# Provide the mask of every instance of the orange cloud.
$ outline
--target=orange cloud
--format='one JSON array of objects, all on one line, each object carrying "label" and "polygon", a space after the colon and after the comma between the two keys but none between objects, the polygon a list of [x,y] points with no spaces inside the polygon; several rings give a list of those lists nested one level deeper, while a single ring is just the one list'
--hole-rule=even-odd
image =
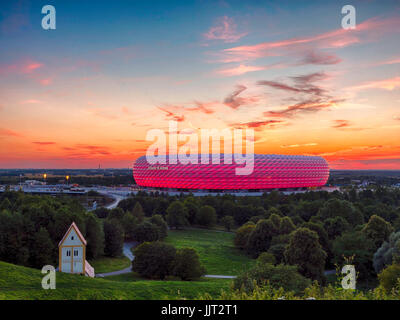
[{"label": "orange cloud", "polygon": [[178,122],[183,122],[185,118],[185,116],[183,115],[178,115],[172,112],[165,109],[166,108],[157,107],[157,108],[166,113],[167,119],[172,120],[174,120]]},{"label": "orange cloud", "polygon": [[279,125],[287,125],[287,122],[286,122],[282,120],[259,120],[255,121],[251,121],[242,123],[231,124],[231,127],[238,128],[252,128],[259,131],[267,127],[268,129],[274,128]]},{"label": "orange cloud", "polygon": [[35,141],[31,143],[34,143],[32,144],[43,146],[51,145],[55,145],[56,144],[55,142],[41,141]]},{"label": "orange cloud", "polygon": [[19,133],[11,130],[9,129],[4,128],[0,128],[0,136],[18,137],[22,137],[22,134]]}]

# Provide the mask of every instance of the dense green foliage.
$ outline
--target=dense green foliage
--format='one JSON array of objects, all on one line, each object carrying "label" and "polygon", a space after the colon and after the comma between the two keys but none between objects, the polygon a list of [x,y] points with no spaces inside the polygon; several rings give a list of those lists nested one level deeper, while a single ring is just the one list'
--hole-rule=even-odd
[{"label": "dense green foliage", "polygon": [[205,227],[213,227],[216,223],[217,218],[216,213],[214,208],[208,205],[201,207],[198,212],[197,219],[198,224],[199,224]]},{"label": "dense green foliage", "polygon": [[74,221],[84,236],[91,240],[88,249],[88,256],[91,258],[102,254],[104,243],[103,228],[101,222],[93,214],[86,212],[84,208],[75,200],[68,198],[55,198],[48,196],[35,196],[29,195],[19,192],[6,192],[0,195],[0,260],[31,267],[42,268],[44,264],[58,265],[58,244],[69,227]]},{"label": "dense green foliage", "polygon": [[291,234],[291,239],[284,253],[285,261],[289,264],[298,266],[300,273],[310,279],[317,280],[322,284],[324,280],[324,270],[326,255],[319,242],[317,233],[306,228],[299,228]]},{"label": "dense green foliage", "polygon": [[254,290],[256,285],[262,286],[268,284],[276,289],[283,288],[286,290],[298,293],[302,292],[305,288],[311,284],[310,280],[299,274],[296,266],[293,266],[281,264],[275,266],[272,264],[266,263],[264,264],[258,263],[255,267],[243,273],[234,280],[234,289],[243,289],[247,292],[250,292]]},{"label": "dense green foliage", "polygon": [[400,231],[393,233],[389,236],[389,240],[384,242],[380,248],[375,252],[373,259],[373,264],[375,272],[379,273],[386,267],[390,265],[394,262],[396,263],[400,263]]},{"label": "dense green foliage", "polygon": [[391,265],[385,269],[378,275],[381,286],[384,290],[388,293],[395,289],[400,289],[400,265],[398,264],[394,264],[392,265]]},{"label": "dense green foliage", "polygon": [[123,228],[121,224],[116,219],[112,219],[104,222],[104,226],[105,242],[104,252],[106,256],[115,257],[122,255],[123,242],[124,238]]},{"label": "dense green foliage", "polygon": [[134,249],[135,258],[132,264],[132,269],[139,274],[144,277],[152,279],[165,279],[165,277],[172,274],[173,264],[176,254],[176,249],[172,245],[160,242],[145,242]]},{"label": "dense green foliage", "polygon": [[183,280],[194,280],[199,278],[206,273],[204,266],[202,266],[200,262],[199,257],[195,249],[191,248],[183,248],[177,250],[175,258],[172,264],[173,265],[172,270],[172,275],[179,277]]}]

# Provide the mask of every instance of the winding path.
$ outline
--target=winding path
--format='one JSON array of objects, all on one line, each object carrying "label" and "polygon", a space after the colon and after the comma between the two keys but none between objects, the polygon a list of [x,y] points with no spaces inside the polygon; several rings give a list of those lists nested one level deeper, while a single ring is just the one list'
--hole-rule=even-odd
[{"label": "winding path", "polygon": [[[134,259],[135,258],[133,254],[132,253],[131,248],[135,247],[137,244],[137,242],[125,242],[123,246],[123,254],[132,262]],[[102,273],[96,274],[96,277],[105,277],[112,276],[129,273],[132,272],[132,265],[130,265],[130,266],[124,269],[116,271],[106,273]]]},{"label": "winding path", "polygon": [[[135,257],[133,254],[131,249],[137,245],[137,242],[125,242],[123,246],[123,255],[127,257],[132,263]],[[132,272],[132,264],[130,266],[124,269],[116,271],[106,273],[102,273],[96,274],[96,277],[105,277],[119,275],[128,273]],[[108,209],[116,208],[120,201],[126,198],[126,196],[123,196],[114,194],[106,193],[109,196],[113,197],[115,201],[105,207]],[[222,279],[234,279],[238,276],[226,275],[204,275],[203,277],[207,278]],[[326,270],[324,273],[325,275],[334,274],[336,270]],[[226,232],[224,231],[218,231],[221,232]]]}]

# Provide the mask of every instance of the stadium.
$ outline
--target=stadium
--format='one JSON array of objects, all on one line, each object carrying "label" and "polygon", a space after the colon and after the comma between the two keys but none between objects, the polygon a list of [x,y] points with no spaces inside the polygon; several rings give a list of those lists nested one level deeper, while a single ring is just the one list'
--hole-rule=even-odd
[{"label": "stadium", "polygon": [[235,169],[239,166],[244,166],[235,163],[229,164],[224,164],[224,155],[220,154],[220,164],[201,164],[200,157],[202,156],[198,154],[198,164],[173,164],[153,165],[148,163],[145,156],[139,157],[135,162],[133,168],[133,175],[137,185],[141,187],[186,190],[240,190],[255,191],[277,189],[292,189],[321,187],[325,185],[329,177],[329,168],[328,164],[324,158],[318,156],[254,154],[254,171],[249,175],[235,175]]}]

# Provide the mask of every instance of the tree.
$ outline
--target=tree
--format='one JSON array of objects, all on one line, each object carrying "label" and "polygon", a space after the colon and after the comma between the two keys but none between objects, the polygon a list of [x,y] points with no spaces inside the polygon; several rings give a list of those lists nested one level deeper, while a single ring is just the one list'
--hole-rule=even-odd
[{"label": "tree", "polygon": [[235,279],[233,287],[235,289],[242,289],[248,292],[255,290],[255,285],[262,286],[268,284],[276,289],[283,288],[289,291],[293,291],[296,293],[301,293],[311,284],[310,280],[304,277],[297,271],[297,267],[282,264],[275,266],[269,263],[265,264],[257,264],[254,268],[244,272]]},{"label": "tree", "polygon": [[381,246],[375,253],[373,257],[373,263],[374,269],[376,273],[380,273],[385,267],[387,267],[393,263],[400,263],[400,231],[391,234],[387,242],[385,241]]},{"label": "tree", "polygon": [[107,218],[110,220],[111,219],[115,219],[119,221],[121,221],[125,213],[121,208],[118,207],[111,210],[110,211]]},{"label": "tree", "polygon": [[144,277],[154,279],[163,279],[172,273],[173,263],[176,256],[176,249],[172,245],[160,242],[145,242],[134,249],[135,258],[132,263],[132,269],[139,274]]},{"label": "tree", "polygon": [[213,207],[206,205],[201,207],[198,213],[197,222],[201,225],[207,227],[211,227],[215,225],[217,217],[215,209]]},{"label": "tree", "polygon": [[115,257],[120,256],[122,253],[123,243],[124,239],[124,235],[123,228],[119,222],[115,220],[105,221],[104,223],[104,227],[105,243],[104,252],[106,256]]},{"label": "tree", "polygon": [[250,224],[246,224],[239,228],[236,232],[234,240],[234,243],[236,247],[243,250],[244,249],[247,247],[248,240],[250,235],[255,228],[255,224],[253,223],[248,223]]},{"label": "tree", "polygon": [[150,222],[157,227],[158,233],[158,239],[161,240],[167,237],[168,229],[168,227],[165,221],[161,215],[155,214],[157,215],[153,215],[150,219]]},{"label": "tree", "polygon": [[192,248],[185,248],[176,250],[176,255],[174,260],[172,264],[173,265],[172,270],[172,275],[180,277],[183,280],[193,280],[199,278],[206,273],[205,268],[201,264],[197,252]]},{"label": "tree", "polygon": [[353,257],[353,262],[361,280],[369,277],[372,271],[372,255],[374,251],[374,246],[373,241],[369,239],[361,232],[347,232],[336,238],[333,243],[334,262],[342,266],[345,261],[345,258]]},{"label": "tree", "polygon": [[332,252],[331,243],[329,239],[328,235],[324,228],[320,223],[309,222],[302,225],[302,227],[304,227],[316,232],[318,236],[318,240],[321,245],[323,249],[327,254],[328,262],[332,259],[333,255]]},{"label": "tree", "polygon": [[111,210],[108,209],[103,207],[100,207],[93,211],[94,214],[99,218],[107,218],[107,217],[109,214]]},{"label": "tree", "polygon": [[159,231],[157,226],[148,221],[145,221],[140,224],[136,226],[133,239],[141,243],[144,242],[148,242],[155,241],[159,240]]},{"label": "tree", "polygon": [[12,205],[8,198],[4,198],[0,204],[0,211],[5,210],[10,210],[12,207]]},{"label": "tree", "polygon": [[378,276],[381,287],[388,293],[393,289],[395,288],[400,289],[400,265],[398,264],[393,264],[382,271]]},{"label": "tree", "polygon": [[375,248],[376,249],[380,247],[384,241],[386,241],[391,233],[393,232],[393,227],[381,217],[374,215],[372,215],[367,224],[362,230],[362,231],[366,236],[366,237],[370,239],[374,242]]},{"label": "tree", "polygon": [[224,226],[227,231],[231,231],[231,230],[234,226],[234,220],[232,216],[227,215],[222,218],[220,222]]},{"label": "tree", "polygon": [[271,253],[267,252],[264,252],[260,254],[257,259],[257,264],[262,264],[260,265],[266,264],[270,264],[274,265],[276,264],[276,260],[275,256]]},{"label": "tree", "polygon": [[103,254],[104,250],[104,233],[102,229],[101,224],[93,215],[89,215],[86,222],[86,237],[85,237],[87,241],[86,252],[88,259],[94,259]]},{"label": "tree", "polygon": [[292,265],[298,265],[300,274],[301,274],[308,278],[322,282],[324,281],[324,272],[325,260],[327,255],[321,246],[318,240],[318,236],[316,232],[306,228],[299,228],[291,234],[291,239],[284,253],[286,262]]},{"label": "tree", "polygon": [[342,233],[350,230],[350,226],[348,222],[343,217],[339,216],[333,218],[329,218],[324,221],[324,227],[328,235],[329,239],[333,240],[337,237],[341,235]]},{"label": "tree", "polygon": [[133,209],[132,214],[136,219],[137,219],[138,223],[142,223],[144,220],[144,216],[145,216],[142,205],[141,206],[140,202],[136,202],[136,203]]},{"label": "tree", "polygon": [[280,264],[284,262],[284,253],[286,249],[287,245],[288,244],[282,243],[277,243],[279,244],[271,245],[268,251],[270,253],[274,255],[277,264]]},{"label": "tree", "polygon": [[351,202],[334,198],[329,200],[325,202],[323,206],[319,211],[318,215],[321,219],[323,221],[330,218],[334,218],[340,216],[346,220],[350,225],[355,226],[363,223],[363,217],[360,211],[355,208]]},{"label": "tree", "polygon": [[173,201],[169,206],[167,210],[167,214],[166,218],[168,224],[171,228],[180,229],[188,225],[187,214],[184,206],[181,202],[177,201]]},{"label": "tree", "polygon": [[53,254],[54,245],[51,240],[48,232],[45,228],[41,227],[38,232],[34,234],[30,255],[30,261],[32,266],[36,268],[41,268],[46,265],[50,265],[54,263]]},{"label": "tree", "polygon": [[286,216],[287,217],[282,218],[280,224],[279,233],[282,234],[289,234],[296,229],[295,225],[293,223],[291,218]]},{"label": "tree", "polygon": [[187,215],[188,220],[191,225],[192,223],[192,225],[196,223],[197,215],[198,217],[199,207],[197,201],[194,197],[189,197],[184,200],[184,205],[186,209]]},{"label": "tree", "polygon": [[274,236],[275,227],[271,220],[261,219],[256,225],[256,226],[249,236],[246,248],[246,250],[251,256],[256,257],[262,252],[267,251],[269,249],[272,237]]},{"label": "tree", "polygon": [[136,228],[139,222],[139,220],[135,218],[131,212],[127,211],[124,215],[121,221],[124,229],[125,237],[127,239],[134,239],[135,235]]}]

